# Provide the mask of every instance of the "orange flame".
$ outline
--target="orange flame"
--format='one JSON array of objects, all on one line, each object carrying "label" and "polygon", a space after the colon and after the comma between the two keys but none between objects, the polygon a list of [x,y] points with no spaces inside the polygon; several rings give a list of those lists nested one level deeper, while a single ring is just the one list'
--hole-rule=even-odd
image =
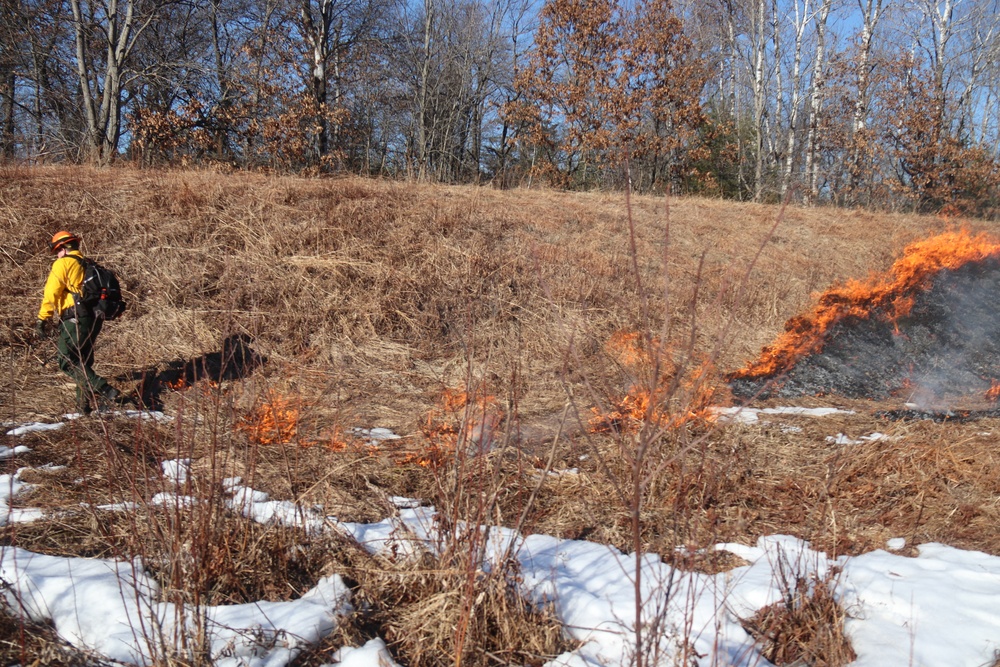
[{"label": "orange flame", "polygon": [[301,428],[303,420],[303,403],[301,399],[274,396],[269,400],[258,405],[235,424],[233,428],[246,434],[251,443],[259,445],[279,445],[293,442],[304,449],[320,446],[332,452],[351,452],[373,456],[379,452],[379,447],[354,436],[345,434],[338,421],[321,431],[318,437],[312,438],[304,437]]},{"label": "orange flame", "polygon": [[166,382],[166,387],[173,391],[178,391],[187,388],[189,385],[184,377],[179,377],[175,380]]},{"label": "orange flame", "polygon": [[427,441],[427,446],[423,451],[406,453],[395,460],[400,465],[414,464],[424,467],[438,467],[462,445],[473,442],[485,447],[502,417],[502,411],[496,398],[492,396],[471,394],[465,389],[445,388],[438,400],[438,405],[427,414],[422,431]]},{"label": "orange flame", "polygon": [[288,443],[295,440],[298,430],[301,408],[297,401],[278,396],[270,401],[262,404],[257,407],[239,421],[234,428],[245,433],[251,442],[260,445],[271,445]]},{"label": "orange flame", "polygon": [[593,415],[589,422],[590,432],[638,432],[646,422],[662,428],[676,428],[686,422],[708,418],[708,407],[722,399],[720,386],[713,381],[715,374],[714,365],[706,360],[694,363],[678,364],[656,337],[645,338],[637,332],[622,332],[613,335],[606,345],[607,351],[638,381],[632,384],[623,397],[612,400],[607,413],[596,407],[591,408]]},{"label": "orange flame", "polygon": [[326,449],[335,453],[349,452],[365,454],[369,456],[376,456],[379,452],[379,447],[374,444],[366,443],[356,438],[346,438],[340,434],[336,433],[327,436],[319,440],[307,440],[302,442],[303,448],[307,448],[317,445],[321,445]]},{"label": "orange flame", "polygon": [[166,388],[174,392],[184,391],[193,387],[198,387],[203,394],[208,394],[212,391],[219,388],[220,384],[213,380],[207,379],[197,380],[192,385],[183,375],[174,380],[164,382]]},{"label": "orange flame", "polygon": [[341,428],[336,424],[322,431],[318,438],[302,437],[301,429],[304,405],[301,399],[273,396],[270,401],[260,404],[235,424],[234,428],[246,434],[250,442],[259,445],[279,445],[293,442],[304,449],[321,446],[332,452],[353,452],[373,455],[378,452],[378,447],[351,436],[345,436]]},{"label": "orange flame", "polygon": [[1000,381],[996,380],[992,380],[990,389],[986,391],[985,396],[986,400],[992,402],[996,402],[1000,397]]},{"label": "orange flame", "polygon": [[623,366],[633,371],[644,368],[652,367],[653,361],[660,350],[660,344],[658,338],[652,337],[647,341],[642,338],[639,332],[622,330],[614,333],[605,345],[606,351],[614,357]]},{"label": "orange flame", "polygon": [[791,318],[785,325],[785,332],[771,345],[764,348],[759,358],[731,375],[730,379],[762,379],[787,371],[798,361],[807,355],[820,352],[832,327],[848,318],[866,319],[875,315],[885,318],[888,322],[895,323],[910,312],[917,293],[926,288],[938,272],[1000,255],[1000,244],[986,234],[972,235],[965,230],[947,232],[909,245],[887,274],[870,278],[867,282],[851,281],[840,287],[833,287],[819,297],[817,304],[810,313]]}]

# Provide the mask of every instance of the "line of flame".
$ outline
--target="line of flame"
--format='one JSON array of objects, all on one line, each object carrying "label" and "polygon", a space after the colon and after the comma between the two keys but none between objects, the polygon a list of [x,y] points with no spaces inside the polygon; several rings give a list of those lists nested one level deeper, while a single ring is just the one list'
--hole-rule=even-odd
[{"label": "line of flame", "polygon": [[1000,256],[1000,243],[986,234],[973,235],[965,229],[945,233],[910,244],[887,273],[864,282],[851,280],[842,286],[832,288],[820,296],[816,305],[811,312],[791,318],[785,325],[785,332],[772,344],[763,349],[758,359],[732,374],[727,378],[753,380],[767,378],[786,372],[804,357],[822,351],[827,335],[833,326],[849,317],[863,319],[879,316],[894,324],[911,311],[916,293],[927,288],[935,275],[942,270],[952,270],[969,263]]}]

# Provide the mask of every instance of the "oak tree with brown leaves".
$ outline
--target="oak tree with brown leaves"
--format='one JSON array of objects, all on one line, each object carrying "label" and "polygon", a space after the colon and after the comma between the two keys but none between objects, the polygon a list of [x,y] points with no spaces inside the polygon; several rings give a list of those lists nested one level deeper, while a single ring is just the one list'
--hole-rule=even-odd
[{"label": "oak tree with brown leaves", "polygon": [[698,129],[704,122],[700,98],[707,74],[684,33],[681,21],[671,12],[670,0],[645,0],[629,8],[614,0],[551,0],[543,5],[535,38],[535,49],[514,82],[521,98],[506,110],[510,116],[526,122],[525,145],[533,154],[533,168],[561,186],[582,186],[612,182],[626,159],[632,163],[633,187],[648,188],[662,187],[680,174],[695,147]]}]

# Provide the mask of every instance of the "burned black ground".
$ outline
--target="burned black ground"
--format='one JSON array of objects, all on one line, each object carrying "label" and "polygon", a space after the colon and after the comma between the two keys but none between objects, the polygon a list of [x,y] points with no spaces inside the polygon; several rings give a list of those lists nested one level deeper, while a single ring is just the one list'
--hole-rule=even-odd
[{"label": "burned black ground", "polygon": [[983,394],[1000,375],[1000,310],[996,307],[1000,292],[1000,259],[990,258],[979,262],[970,262],[957,269],[941,271],[933,277],[929,287],[912,295],[913,305],[908,314],[893,323],[883,309],[873,309],[866,317],[848,316],[833,326],[827,334],[819,352],[806,356],[785,372],[759,380],[738,379],[731,382],[734,394],[742,398],[788,397],[834,394],[851,398],[883,399],[893,397],[923,405],[961,396]]}]

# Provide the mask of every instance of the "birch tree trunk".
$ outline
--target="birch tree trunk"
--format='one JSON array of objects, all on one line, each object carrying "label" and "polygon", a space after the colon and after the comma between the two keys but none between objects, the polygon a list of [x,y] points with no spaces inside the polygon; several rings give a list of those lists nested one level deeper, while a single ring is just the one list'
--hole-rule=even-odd
[{"label": "birch tree trunk", "polygon": [[764,118],[766,107],[766,96],[764,70],[766,43],[765,36],[766,14],[765,0],[757,0],[754,10],[753,71],[755,150],[753,198],[755,202],[760,201],[763,192],[764,170],[764,137],[765,129]]},{"label": "birch tree trunk", "polygon": [[[736,135],[738,163],[737,178],[742,199],[745,193],[749,191],[745,169],[746,161],[746,148],[743,138],[743,134],[740,130],[742,123],[742,107],[739,94],[740,86],[738,72],[738,65],[741,61],[736,23],[737,17],[737,8],[732,0],[723,0],[726,13],[726,20],[725,24],[729,63],[729,89],[726,94],[731,116],[737,130]],[[725,91],[725,86],[720,86],[720,90]]]},{"label": "birch tree trunk", "polygon": [[775,99],[775,122],[780,132],[780,125],[784,116],[784,104],[783,71],[782,63],[783,55],[780,26],[782,22],[779,17],[778,0],[772,0],[771,7],[771,25],[773,48],[773,59],[775,63],[775,78],[776,82]]},{"label": "birch tree trunk", "polygon": [[799,131],[799,118],[801,83],[801,74],[803,51],[803,42],[806,27],[810,19],[811,4],[810,0],[805,0],[801,6],[796,0],[794,4],[795,15],[794,22],[795,33],[793,63],[791,77],[791,99],[789,103],[789,117],[785,145],[785,162],[782,173],[782,178],[780,191],[781,199],[784,200],[790,186],[795,157],[797,138]]},{"label": "birch tree trunk", "polygon": [[[972,13],[966,19],[968,23],[968,43],[965,51],[967,55],[961,65],[964,75],[964,87],[956,105],[959,115],[957,132],[960,137],[969,137],[972,143],[979,144],[988,141],[977,125],[981,125],[994,108],[983,98],[988,96],[989,87],[984,79],[991,66],[995,66],[998,43],[998,29],[1000,29],[1000,19],[995,12],[997,8],[977,5]],[[981,117],[977,123],[977,116]]]},{"label": "birch tree trunk", "polygon": [[856,92],[851,128],[852,136],[848,173],[848,190],[851,194],[852,199],[856,200],[855,192],[863,169],[862,163],[865,146],[868,140],[865,135],[866,130],[870,95],[869,87],[871,71],[870,63],[876,27],[882,15],[882,0],[859,0],[859,6],[862,13],[862,28],[857,59]]},{"label": "birch tree trunk", "polygon": [[333,18],[334,4],[333,0],[316,0],[315,13],[312,0],[302,0],[301,9],[301,17],[303,28],[303,36],[309,48],[311,59],[309,81],[309,89],[317,130],[315,135],[313,148],[315,161],[314,166],[320,166],[328,151],[329,128],[326,115],[327,93],[327,67],[330,51],[330,36]]},{"label": "birch tree trunk", "polygon": [[935,105],[935,110],[940,129],[944,130],[947,120],[946,106],[947,96],[947,88],[945,74],[948,45],[954,33],[954,25],[953,20],[956,2],[952,0],[946,0],[934,7],[927,8],[932,24],[933,66]]},{"label": "birch tree trunk", "polygon": [[808,128],[804,169],[809,185],[807,203],[814,204],[818,198],[818,190],[819,176],[816,161],[819,128],[825,81],[825,43],[827,22],[832,5],[832,0],[823,0],[817,19],[816,30],[816,48],[814,58],[809,109]]}]

